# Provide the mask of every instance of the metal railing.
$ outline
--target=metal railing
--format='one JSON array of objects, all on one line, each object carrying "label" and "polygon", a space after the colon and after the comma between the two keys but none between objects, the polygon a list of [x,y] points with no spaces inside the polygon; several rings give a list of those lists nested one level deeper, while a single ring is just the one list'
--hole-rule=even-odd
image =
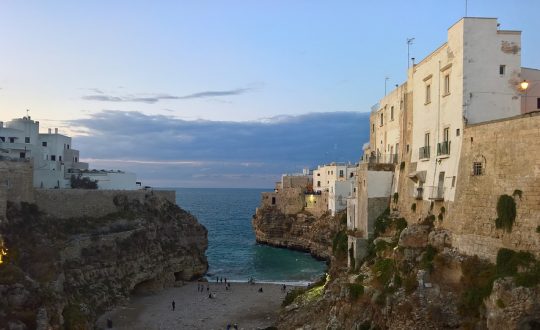
[{"label": "metal railing", "polygon": [[445,141],[437,144],[437,156],[445,155],[449,155],[450,153],[450,141]]},{"label": "metal railing", "polygon": [[398,154],[375,154],[368,156],[364,156],[364,162],[372,164],[397,164],[398,160]]},{"label": "metal railing", "polygon": [[428,199],[433,200],[444,200],[445,192],[445,187],[443,186],[424,186],[424,196],[427,196]]},{"label": "metal railing", "polygon": [[430,146],[426,146],[419,148],[419,159],[429,159],[430,157]]}]

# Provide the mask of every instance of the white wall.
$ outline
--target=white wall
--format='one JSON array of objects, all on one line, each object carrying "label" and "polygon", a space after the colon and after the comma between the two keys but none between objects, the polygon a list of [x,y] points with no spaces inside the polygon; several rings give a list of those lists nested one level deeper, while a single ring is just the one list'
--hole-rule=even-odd
[{"label": "white wall", "polygon": [[86,177],[94,181],[97,181],[98,189],[105,190],[135,190],[139,188],[136,184],[137,179],[135,173],[125,172],[84,172],[81,177]]},{"label": "white wall", "polygon": [[367,198],[390,197],[392,190],[392,184],[393,172],[389,171],[367,171]]}]

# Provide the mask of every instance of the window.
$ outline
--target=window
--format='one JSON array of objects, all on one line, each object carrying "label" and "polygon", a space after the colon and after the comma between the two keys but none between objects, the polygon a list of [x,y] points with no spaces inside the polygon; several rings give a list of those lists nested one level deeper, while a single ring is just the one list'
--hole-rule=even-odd
[{"label": "window", "polygon": [[391,117],[390,120],[393,121],[394,119],[394,106],[391,106],[391,114],[390,112]]},{"label": "window", "polygon": [[537,98],[537,109],[540,109],[540,98]]},{"label": "window", "polygon": [[5,137],[0,137],[0,141],[5,142]]},{"label": "window", "polygon": [[425,104],[429,104],[431,101],[431,85],[427,84],[429,85],[426,85],[425,96]]},{"label": "window", "polygon": [[340,170],[339,173],[339,177],[342,178],[344,177],[344,173],[343,170]]},{"label": "window", "polygon": [[70,149],[70,145],[68,143],[67,145],[67,149],[69,150]]},{"label": "window", "polygon": [[317,176],[320,176],[320,173],[317,173]]},{"label": "window", "polygon": [[317,181],[317,187],[321,187],[321,182],[319,181]]},{"label": "window", "polygon": [[10,137],[9,140],[10,143],[15,143],[15,139],[17,138],[14,137]]},{"label": "window", "polygon": [[444,95],[446,95],[450,94],[450,78],[449,74],[446,74],[444,77]]},{"label": "window", "polygon": [[62,156],[59,156],[59,160],[61,163],[62,160]]},{"label": "window", "polygon": [[374,132],[375,125],[373,123],[372,126],[372,132]]},{"label": "window", "polygon": [[505,75],[505,71],[506,67],[505,65],[500,65],[499,68],[499,74],[501,75]]},{"label": "window", "polygon": [[451,187],[455,187],[456,177],[457,176],[453,176],[452,178],[452,182]]},{"label": "window", "polygon": [[424,145],[425,147],[429,147],[430,145],[430,133],[425,133],[425,141]]},{"label": "window", "polygon": [[406,147],[406,152],[409,152],[409,144],[407,144]]},{"label": "window", "polygon": [[27,156],[26,155],[25,152],[21,152],[20,154],[20,158],[23,159]]},{"label": "window", "polygon": [[42,141],[42,146],[45,147],[47,147],[47,143],[45,140],[43,143]]},{"label": "window", "polygon": [[272,197],[272,205],[275,205],[276,203],[276,197]]},{"label": "window", "polygon": [[55,161],[56,160],[56,156],[55,155],[51,155],[50,159],[51,157],[51,161]]},{"label": "window", "polygon": [[456,136],[460,136],[460,129],[456,129]]},{"label": "window", "polygon": [[443,133],[443,140],[444,142],[448,142],[449,140],[449,128],[444,128]]},{"label": "window", "polygon": [[383,126],[384,122],[383,112],[382,114],[381,112],[380,117],[380,126]]},{"label": "window", "polygon": [[30,137],[25,137],[25,143],[30,143]]},{"label": "window", "polygon": [[354,175],[354,173],[350,173],[350,174],[351,179]]},{"label": "window", "polygon": [[483,169],[482,162],[474,162],[473,165],[473,174],[474,176],[478,176],[483,174]]}]

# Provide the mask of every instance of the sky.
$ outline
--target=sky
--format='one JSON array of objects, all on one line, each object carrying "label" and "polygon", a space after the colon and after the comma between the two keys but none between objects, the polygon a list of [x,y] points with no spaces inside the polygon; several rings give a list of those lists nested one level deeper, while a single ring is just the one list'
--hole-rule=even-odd
[{"label": "sky", "polygon": [[447,29],[464,15],[467,2],[467,16],[498,17],[501,29],[522,30],[522,66],[540,68],[539,20],[540,0],[505,1],[494,0],[443,1],[439,0],[379,1],[142,1],[28,1],[0,0],[0,122],[25,115],[28,108],[32,118],[40,121],[42,130],[58,127],[61,133],[73,136],[73,146],[81,151],[81,159],[90,162],[93,168],[110,168],[134,171],[146,185],[174,187],[272,187],[282,173],[290,173],[332,161],[357,162],[361,155],[362,145],[369,140],[369,109],[384,95],[386,81],[388,90],[406,80],[407,56],[406,38],[416,38],[410,48],[410,56],[420,60],[446,41]]}]

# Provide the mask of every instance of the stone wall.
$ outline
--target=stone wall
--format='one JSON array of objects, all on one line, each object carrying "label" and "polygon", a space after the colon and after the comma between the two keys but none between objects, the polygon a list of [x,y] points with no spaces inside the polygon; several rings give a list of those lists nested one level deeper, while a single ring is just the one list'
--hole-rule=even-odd
[{"label": "stone wall", "polygon": [[0,161],[0,186],[3,186],[7,192],[8,200],[16,203],[22,201],[29,202],[33,202],[33,167],[31,161]]},{"label": "stone wall", "polygon": [[118,211],[114,201],[115,196],[125,196],[130,200],[138,200],[144,204],[145,197],[152,195],[161,197],[175,203],[175,191],[147,190],[137,190],[133,191],[119,190],[96,190],[74,189],[36,189],[34,193],[35,201],[39,209],[51,216],[61,218],[84,217],[100,217]]},{"label": "stone wall", "polygon": [[[304,192],[305,188],[297,187],[292,188],[291,187],[284,189],[277,192],[265,192],[261,193],[261,207],[272,207],[276,208],[281,212],[285,214],[295,214],[302,211],[305,205],[305,201]],[[275,203],[271,203],[273,198],[275,198]]]},{"label": "stone wall", "polygon": [[328,191],[324,191],[319,194],[315,194],[305,195],[305,210],[318,217],[322,216],[326,212],[328,211]]},{"label": "stone wall", "polygon": [[[448,206],[448,217],[442,221],[442,225],[453,231],[453,245],[463,253],[471,255],[477,255],[494,260],[499,248],[503,247],[515,250],[528,250],[540,257],[540,233],[536,232],[540,222],[540,114],[532,114],[504,120],[469,126],[464,131],[462,153],[459,166],[456,201]],[[515,196],[517,215],[511,233],[495,227],[495,222],[497,216],[496,207],[499,196],[505,194],[512,196],[516,190],[522,191],[522,196]],[[473,162],[482,163],[483,175],[473,175]]]},{"label": "stone wall", "polygon": [[1,222],[6,219],[6,215],[7,197],[7,189],[3,186],[0,185],[0,222]]}]

